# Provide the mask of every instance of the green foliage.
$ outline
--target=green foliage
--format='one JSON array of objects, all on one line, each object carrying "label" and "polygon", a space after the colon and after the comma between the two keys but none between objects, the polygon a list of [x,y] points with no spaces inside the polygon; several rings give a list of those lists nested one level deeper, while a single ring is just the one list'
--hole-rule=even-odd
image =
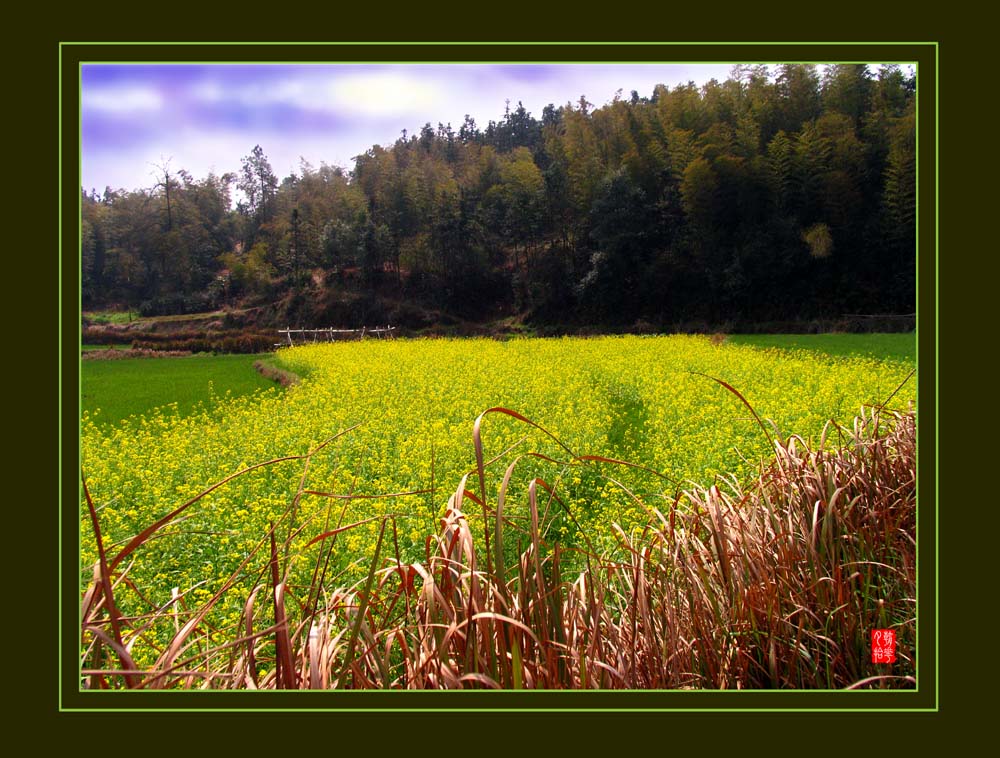
[{"label": "green foliage", "polygon": [[278,181],[259,143],[253,149],[250,155],[242,158],[241,173],[238,186],[246,198],[246,202],[240,207],[244,213],[259,224],[266,221],[273,208],[273,201],[278,185]]},{"label": "green foliage", "polygon": [[234,252],[225,253],[219,257],[219,261],[224,267],[223,280],[223,294],[228,297],[237,296],[247,293],[254,293],[262,291],[273,275],[274,268],[269,261],[269,253],[267,244],[259,240],[245,255]]},{"label": "green foliage", "polygon": [[718,178],[709,161],[702,156],[688,164],[684,172],[681,188],[685,211],[692,226],[706,233],[714,227],[715,214],[719,211],[718,198]]},{"label": "green foliage", "polygon": [[178,293],[173,293],[156,297],[141,303],[138,309],[140,315],[144,317],[171,315],[179,315],[201,313],[214,310],[219,304],[218,299],[208,292],[199,292],[189,295]]}]

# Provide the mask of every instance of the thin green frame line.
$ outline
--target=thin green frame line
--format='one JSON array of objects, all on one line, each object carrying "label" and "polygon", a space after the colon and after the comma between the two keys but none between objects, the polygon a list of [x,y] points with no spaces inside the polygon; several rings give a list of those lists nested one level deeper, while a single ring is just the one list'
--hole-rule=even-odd
[{"label": "thin green frame line", "polygon": [[[536,42],[525,43],[511,42],[481,42],[475,43],[453,42],[438,43],[430,42],[394,42],[380,43],[358,42],[312,42],[302,43],[280,42],[258,43],[237,42],[217,43],[207,42],[187,43],[181,42],[159,43],[136,43],[122,42],[104,43],[60,42],[60,63],[62,59],[62,46],[69,46],[99,44],[122,45],[249,45],[294,46],[305,45],[328,46],[348,45],[352,46],[371,45],[392,45],[423,46],[439,44],[452,45],[550,45],[600,45],[604,46],[623,45],[655,46],[660,45],[729,45],[746,46],[775,44],[788,45],[873,45],[926,45],[934,47],[935,69],[939,71],[939,47],[937,42],[908,43],[904,42],[838,42],[834,43],[820,42],[805,43],[789,42],[772,43],[762,42],[719,43],[681,42],[674,43],[644,42],[619,43],[615,42],[592,43],[584,42],[560,42],[556,43]],[[771,712],[776,711],[812,712],[843,711],[869,712],[873,710],[892,712],[938,711],[939,676],[935,676],[935,706],[916,708],[845,708],[835,707],[813,708],[673,708],[669,707],[647,708],[549,708],[544,710],[556,712],[564,710],[571,711],[620,711],[633,712],[654,711],[658,712],[723,711]],[[657,62],[641,61],[586,61],[572,62],[547,60],[534,64],[529,61],[499,61],[504,65],[574,64],[587,65],[662,65]],[[351,61],[339,61],[327,63],[314,61],[291,62],[257,61],[246,61],[245,65],[350,65]],[[359,711],[436,711],[440,708],[352,708],[318,709],[310,707],[300,709],[306,711],[318,710]],[[59,309],[60,319],[59,345],[60,389],[62,389],[62,263],[60,255],[59,271],[60,277],[59,287],[60,297]],[[62,101],[62,72],[60,67],[59,82],[60,102],[59,181],[62,188],[62,145],[63,137],[61,127]],[[836,63],[870,63],[862,58],[857,61],[831,61],[827,58],[814,61],[766,61],[774,65],[785,63],[812,63],[816,65]],[[935,290],[936,326],[938,322],[937,306],[939,298],[939,257],[935,249]],[[160,64],[154,61],[134,61],[134,65],[199,65],[198,61],[171,61]],[[536,708],[515,708],[463,708],[461,710],[510,712],[524,710],[528,712]],[[870,697],[871,690],[822,689],[805,691],[814,694],[831,693],[868,692]],[[463,61],[448,60],[439,62],[414,60],[413,64],[428,65],[463,65]],[[718,63],[736,63],[735,58],[723,61],[664,61],[663,63],[707,64]],[[204,708],[168,708],[164,709],[128,708],[128,711],[169,711],[202,710]],[[936,127],[935,134],[935,183],[938,183],[937,171],[939,167],[939,139]],[[935,80],[935,126],[939,125],[939,81]],[[879,697],[890,697],[907,692],[920,693],[919,678],[915,690],[889,691]],[[652,694],[657,693],[681,693],[677,690],[632,690],[628,693]],[[271,712],[273,708],[245,709],[212,708],[211,710],[224,711],[231,710],[240,712],[257,711]],[[894,61],[880,60],[879,63],[911,64],[919,67],[919,61],[911,60]],[[60,247],[62,243],[62,197],[60,192],[59,204],[60,212],[59,228],[60,232]],[[240,63],[229,63],[217,61],[206,61],[201,65],[244,65]],[[104,65],[100,63],[78,61],[78,73],[84,65]],[[684,697],[692,692],[703,693],[716,693],[716,690],[683,691]],[[108,709],[69,708],[74,711],[103,711]],[[939,550],[939,532],[935,531],[935,555]],[[939,233],[936,222],[935,231],[935,248],[939,246]],[[60,549],[62,544],[62,514],[60,509]],[[130,65],[128,61],[112,61],[107,64]],[[62,492],[61,450],[60,448],[60,468],[59,485]],[[60,420],[62,417],[62,392],[60,391],[59,408]],[[937,222],[939,203],[935,195],[935,216]],[[407,61],[390,61],[394,65],[408,65]],[[939,523],[939,510],[935,502],[935,520]],[[77,292],[78,306],[82,308],[81,292]],[[774,692],[774,690],[746,690],[743,692]],[[82,260],[79,243],[77,249],[78,264]],[[78,197],[78,219],[81,213],[81,202]],[[936,672],[939,673],[940,663],[936,655]],[[381,694],[395,695],[390,691],[375,691]],[[919,338],[917,348],[917,364],[919,368]],[[938,364],[935,360],[935,377],[938,377]],[[60,645],[60,670],[62,670],[62,650]],[[492,62],[473,61],[482,65],[488,65]],[[917,120],[918,146],[919,144],[919,116]],[[939,338],[937,329],[935,335],[935,348]],[[919,167],[919,147],[915,158]],[[78,135],[80,124],[80,110],[78,110]],[[59,436],[61,449],[62,430],[60,425]],[[320,694],[320,691],[304,691],[310,694]],[[919,263],[919,239],[917,245],[917,259]],[[940,415],[935,403],[935,418]],[[62,706],[62,690],[60,685],[60,706]],[[938,400],[937,381],[934,394]],[[936,596],[939,597],[939,587],[935,586]],[[939,618],[936,618],[936,629],[939,629]],[[78,91],[82,90],[82,80],[78,85]],[[795,691],[795,696],[801,695],[803,691]],[[58,617],[62,618],[61,603]],[[82,141],[79,145],[82,160]],[[372,63],[372,61],[358,61],[358,63]],[[915,96],[919,98],[919,84]],[[919,171],[917,177],[919,199]],[[60,550],[60,568],[62,564],[62,555]],[[78,363],[77,369],[79,380],[80,368]],[[63,577],[60,569],[60,586]],[[936,572],[940,572],[936,561]],[[79,334],[77,340],[79,348],[80,338]],[[280,710],[300,710],[283,708]],[[940,643],[935,640],[937,649]],[[752,61],[739,60],[740,63]],[[935,480],[935,489],[939,488]],[[917,306],[919,314],[919,297]]]},{"label": "thin green frame line", "polygon": [[[810,692],[838,692],[841,690],[813,690]],[[671,690],[653,690],[652,692],[674,692]],[[754,690],[753,691],[766,692],[769,690]],[[61,169],[61,151],[60,153],[60,171]],[[919,691],[919,682],[918,687],[916,691]],[[60,152],[61,150],[61,143],[60,145]],[[323,65],[322,63],[317,65]],[[280,63],[276,65],[281,65]],[[78,255],[79,260],[79,254]],[[60,284],[61,287],[61,281]],[[61,103],[60,106],[61,108]],[[78,341],[79,343],[79,338]]]},{"label": "thin green frame line", "polygon": [[[77,291],[77,305],[82,316],[82,234],[78,234],[77,244],[76,248],[78,269],[80,273],[79,285]],[[82,147],[82,106],[78,106],[77,113],[78,149],[77,164],[78,176],[82,177],[83,152]],[[77,394],[79,405],[77,409],[77,416],[82,405],[82,362],[78,357],[77,364]],[[79,517],[76,521],[77,539],[77,564],[79,564],[83,538]],[[78,191],[77,195],[77,226],[82,229],[82,198]],[[82,472],[83,462],[82,445],[78,444],[77,455],[77,472]],[[77,70],[77,81],[78,93],[82,95],[82,70],[78,65]],[[77,329],[77,348],[80,352],[82,344],[82,331]],[[82,610],[77,603],[77,626],[82,625]],[[76,421],[78,438],[82,436],[82,426],[78,417]],[[77,565],[78,573],[81,567]]]}]

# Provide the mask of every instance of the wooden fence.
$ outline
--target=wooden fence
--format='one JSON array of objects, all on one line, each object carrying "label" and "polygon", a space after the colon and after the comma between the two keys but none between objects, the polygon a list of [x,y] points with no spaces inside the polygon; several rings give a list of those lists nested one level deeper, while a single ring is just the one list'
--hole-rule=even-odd
[{"label": "wooden fence", "polygon": [[[392,339],[396,327],[389,326],[353,329],[321,328],[317,329],[295,329],[287,328],[278,330],[279,334],[285,335],[289,346],[302,343],[344,341],[358,339],[363,339],[369,336],[384,339]],[[275,347],[285,346],[285,342],[275,343]],[[295,334],[298,342],[292,338]]]}]

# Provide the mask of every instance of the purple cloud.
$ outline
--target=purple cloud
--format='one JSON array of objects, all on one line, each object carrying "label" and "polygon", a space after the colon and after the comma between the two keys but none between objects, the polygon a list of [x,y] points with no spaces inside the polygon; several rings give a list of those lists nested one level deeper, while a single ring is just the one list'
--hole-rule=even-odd
[{"label": "purple cloud", "polygon": [[316,166],[323,162],[352,168],[351,159],[377,144],[391,145],[404,129],[414,134],[426,123],[449,123],[457,130],[467,113],[483,128],[490,120],[501,120],[507,99],[513,109],[519,101],[538,119],[545,105],[575,103],[582,94],[598,106],[611,100],[619,88],[627,98],[632,89],[647,97],[658,82],[673,86],[693,78],[697,83],[726,78],[730,65],[503,64],[325,65],[92,65],[82,66],[82,185],[89,188],[150,186],[148,165],[172,157],[172,165],[201,178],[212,168],[217,172],[238,171],[241,158],[260,143],[280,177],[298,168],[300,155]]}]

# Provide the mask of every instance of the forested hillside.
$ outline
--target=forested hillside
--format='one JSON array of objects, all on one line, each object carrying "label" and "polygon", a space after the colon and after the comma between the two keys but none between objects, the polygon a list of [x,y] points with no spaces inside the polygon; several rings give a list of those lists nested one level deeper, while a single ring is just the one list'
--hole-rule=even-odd
[{"label": "forested hillside", "polygon": [[537,324],[624,326],[641,321],[663,326],[699,320],[711,323],[828,318],[850,313],[911,313],[915,308],[915,80],[897,66],[736,66],[727,81],[656,89],[647,97],[634,91],[598,108],[585,100],[545,107],[539,118],[510,102],[499,122],[426,125],[357,157],[352,169],[302,163],[298,173],[279,179],[268,162],[265,146],[254,146],[234,172],[197,178],[165,161],[154,187],[82,192],[82,284],[84,308],[127,306],[152,314],[192,312],[239,304],[316,302],[337,293],[374,298],[481,322],[517,314]]}]

